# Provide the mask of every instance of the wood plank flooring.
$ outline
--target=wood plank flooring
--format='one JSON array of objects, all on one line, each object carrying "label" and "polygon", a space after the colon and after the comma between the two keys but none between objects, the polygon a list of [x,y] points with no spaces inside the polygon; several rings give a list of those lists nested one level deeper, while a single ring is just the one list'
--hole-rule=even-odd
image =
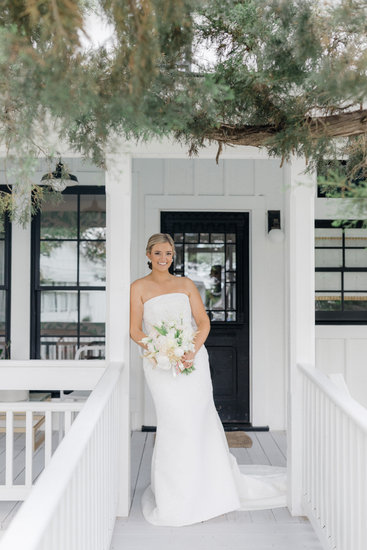
[{"label": "wood plank flooring", "polygon": [[[155,527],[146,522],[141,512],[140,503],[142,493],[150,481],[150,467],[154,441],[154,433],[132,432],[132,503],[129,518],[118,518],[116,522],[110,550],[144,550],[148,545],[151,550],[167,550],[173,548],[177,550],[234,550],[238,548],[244,550],[322,550],[322,546],[307,519],[303,517],[292,517],[287,508],[248,512],[233,512],[199,524],[177,528],[169,527]],[[230,449],[240,464],[268,464],[286,466],[286,432],[250,432],[253,443],[252,449],[236,448]]]},{"label": "wood plank flooring", "polygon": [[[14,433],[14,440],[13,477],[14,483],[19,485],[24,484],[25,478],[25,433]],[[0,501],[0,538],[4,531],[8,526],[10,522],[17,512],[23,501]],[[43,442],[33,454],[33,482],[35,482],[44,468],[44,444]],[[5,434],[0,434],[0,484],[5,484]],[[54,452],[58,444],[58,433],[54,430],[52,447]]]}]

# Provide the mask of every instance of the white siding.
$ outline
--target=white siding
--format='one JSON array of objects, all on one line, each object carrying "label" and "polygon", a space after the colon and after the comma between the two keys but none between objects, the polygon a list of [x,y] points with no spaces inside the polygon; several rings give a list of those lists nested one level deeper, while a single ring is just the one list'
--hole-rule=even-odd
[{"label": "white siding", "polygon": [[342,373],[345,379],[352,397],[358,401],[367,408],[367,326],[352,326],[348,325],[332,326],[316,326],[316,367],[326,373]]}]

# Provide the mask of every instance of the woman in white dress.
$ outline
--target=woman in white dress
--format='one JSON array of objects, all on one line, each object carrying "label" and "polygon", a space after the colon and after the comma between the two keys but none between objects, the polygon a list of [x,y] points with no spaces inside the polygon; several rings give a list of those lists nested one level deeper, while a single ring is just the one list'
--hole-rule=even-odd
[{"label": "woman in white dress", "polygon": [[234,510],[252,510],[286,506],[286,496],[285,469],[271,466],[239,466],[229,450],[225,434],[214,404],[207,350],[204,345],[210,330],[210,322],[196,285],[188,278],[172,276],[169,272],[174,256],[174,243],[170,235],[158,233],[149,238],[146,250],[151,273],[131,284],[130,334],[132,339],[142,347],[147,348],[141,341],[154,325],[179,319],[198,330],[195,340],[195,350],[184,355],[182,361],[185,369],[194,365],[195,370],[187,376],[183,373],[173,377],[170,371],[155,368],[154,361],[144,358],[143,366],[146,381],[151,392],[157,413],[157,430],[151,470],[151,483],[144,492],[142,499],[142,508],[145,519],[154,525],[179,526],[197,523]]}]

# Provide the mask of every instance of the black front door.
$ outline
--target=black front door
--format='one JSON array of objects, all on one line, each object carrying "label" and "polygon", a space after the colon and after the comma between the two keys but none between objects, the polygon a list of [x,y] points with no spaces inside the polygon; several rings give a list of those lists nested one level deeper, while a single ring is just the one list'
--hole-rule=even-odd
[{"label": "black front door", "polygon": [[227,425],[237,425],[250,422],[249,406],[249,213],[199,212],[161,212],[161,232],[172,234],[177,252],[172,272],[178,276],[187,276],[194,281],[200,293],[211,321],[211,331],[206,343],[209,355],[216,407],[223,423]]}]

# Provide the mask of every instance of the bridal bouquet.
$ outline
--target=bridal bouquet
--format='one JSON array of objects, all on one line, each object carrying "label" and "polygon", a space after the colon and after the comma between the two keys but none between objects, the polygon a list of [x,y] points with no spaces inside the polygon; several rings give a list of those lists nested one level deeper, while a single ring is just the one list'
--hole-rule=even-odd
[{"label": "bridal bouquet", "polygon": [[157,367],[163,370],[172,370],[173,377],[181,373],[189,374],[195,370],[194,364],[188,368],[184,367],[181,358],[186,352],[194,351],[194,341],[196,333],[190,325],[184,324],[181,319],[178,323],[177,321],[167,322],[163,321],[159,326],[154,325],[152,331],[140,341],[148,346],[144,356],[150,359],[155,359]]}]

